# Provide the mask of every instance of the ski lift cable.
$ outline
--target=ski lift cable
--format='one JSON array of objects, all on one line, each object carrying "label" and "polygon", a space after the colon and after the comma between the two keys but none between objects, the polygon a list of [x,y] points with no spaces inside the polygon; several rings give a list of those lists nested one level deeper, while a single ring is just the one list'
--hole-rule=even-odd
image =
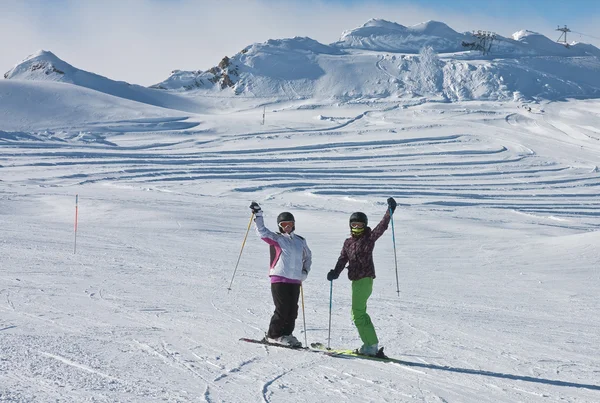
[{"label": "ski lift cable", "polygon": [[580,32],[574,31],[572,31],[570,32],[574,33],[588,37],[600,40],[600,37],[595,37],[597,36],[588,35]]}]

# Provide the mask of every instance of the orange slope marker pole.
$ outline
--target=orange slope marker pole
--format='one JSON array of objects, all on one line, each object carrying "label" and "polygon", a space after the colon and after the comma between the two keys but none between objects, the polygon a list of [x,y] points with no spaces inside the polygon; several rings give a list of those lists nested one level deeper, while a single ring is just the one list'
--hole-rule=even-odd
[{"label": "orange slope marker pole", "polygon": [[75,213],[74,232],[74,254],[76,254],[76,244],[77,238],[78,218],[78,194],[76,194]]}]

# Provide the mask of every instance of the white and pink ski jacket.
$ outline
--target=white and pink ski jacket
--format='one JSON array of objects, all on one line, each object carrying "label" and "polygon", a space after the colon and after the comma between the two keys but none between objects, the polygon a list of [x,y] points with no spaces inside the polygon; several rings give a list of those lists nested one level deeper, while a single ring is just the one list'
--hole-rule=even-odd
[{"label": "white and pink ski jacket", "polygon": [[261,239],[270,245],[271,253],[271,259],[269,275],[282,277],[293,280],[305,281],[311,268],[312,258],[312,254],[305,239],[293,232],[290,234],[273,232],[265,227],[262,210],[255,214],[255,220],[256,230]]}]

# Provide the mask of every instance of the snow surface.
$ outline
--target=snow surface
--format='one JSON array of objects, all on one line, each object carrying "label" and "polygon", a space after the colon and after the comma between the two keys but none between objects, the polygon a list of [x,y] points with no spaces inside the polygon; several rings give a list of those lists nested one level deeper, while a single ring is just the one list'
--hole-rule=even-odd
[{"label": "snow surface", "polygon": [[[233,96],[185,98],[194,108],[166,109],[71,84],[42,81],[1,80],[0,95],[0,400],[14,402],[301,402],[600,402],[599,312],[600,170],[600,100],[527,103],[513,101],[438,103],[419,98],[337,101]],[[240,342],[239,337],[262,338],[273,310],[268,277],[268,247],[250,230],[230,292],[228,288],[248,226],[252,199],[263,205],[267,224],[274,229],[276,214],[287,209],[297,217],[297,232],[306,237],[313,252],[314,266],[303,289],[306,333],[301,312],[295,333],[302,342],[328,342],[330,284],[324,278],[335,263],[348,230],[347,220],[352,211],[365,211],[373,224],[383,215],[389,195],[399,202],[391,229],[378,241],[374,256],[377,276],[368,309],[386,353],[401,364],[338,358]],[[350,318],[350,283],[344,274],[333,283],[331,346],[356,348],[361,344]],[[355,67],[343,71],[349,94],[351,79],[377,60],[383,73],[401,58],[349,52]],[[74,231],[75,195],[79,196],[76,252]],[[439,66],[437,55],[423,52],[430,66]],[[513,63],[505,60],[507,72],[523,78]],[[318,65],[341,63],[334,54]],[[392,234],[397,244],[398,287]],[[167,104],[172,93],[159,91]],[[331,80],[319,90],[336,88]]]}]

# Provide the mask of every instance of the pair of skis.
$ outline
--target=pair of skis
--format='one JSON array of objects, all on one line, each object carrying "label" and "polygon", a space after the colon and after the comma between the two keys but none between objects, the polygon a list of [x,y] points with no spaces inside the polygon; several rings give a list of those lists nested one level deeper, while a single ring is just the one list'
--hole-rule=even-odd
[{"label": "pair of skis", "polygon": [[328,349],[323,343],[311,343],[311,347],[295,347],[272,343],[269,342],[265,339],[258,340],[247,338],[242,338],[239,340],[247,342],[266,345],[300,351],[319,353],[334,357],[347,358],[357,358],[364,359],[387,362],[398,362],[399,360],[387,357],[383,352],[383,347],[380,348],[376,356],[372,356],[361,354],[359,354],[357,350],[343,349]]}]

